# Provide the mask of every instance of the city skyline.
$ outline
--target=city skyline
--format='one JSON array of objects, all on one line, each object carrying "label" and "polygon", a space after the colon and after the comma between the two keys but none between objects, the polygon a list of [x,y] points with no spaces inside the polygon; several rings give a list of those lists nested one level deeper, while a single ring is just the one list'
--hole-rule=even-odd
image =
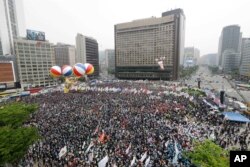
[{"label": "city skyline", "polygon": [[241,28],[244,37],[250,37],[250,25],[244,17],[250,2],[243,0],[241,2],[233,0],[227,1],[222,0],[220,1],[199,1],[193,0],[186,2],[182,0],[169,0],[165,1],[161,0],[150,1],[133,1],[129,0],[125,1],[121,0],[120,1],[108,0],[104,1],[96,0],[85,2],[77,0],[62,2],[58,0],[42,0],[23,0],[25,13],[26,27],[30,29],[41,30],[46,33],[46,38],[54,43],[61,42],[67,43],[75,45],[75,34],[80,33],[96,38],[100,45],[100,50],[104,50],[108,48],[113,49],[114,47],[114,25],[121,23],[139,19],[148,18],[153,16],[160,17],[162,11],[166,11],[177,8],[182,8],[186,16],[186,28],[185,47],[195,47],[201,50],[201,56],[205,54],[217,52],[218,50],[219,37],[223,27],[234,24],[238,24]]}]

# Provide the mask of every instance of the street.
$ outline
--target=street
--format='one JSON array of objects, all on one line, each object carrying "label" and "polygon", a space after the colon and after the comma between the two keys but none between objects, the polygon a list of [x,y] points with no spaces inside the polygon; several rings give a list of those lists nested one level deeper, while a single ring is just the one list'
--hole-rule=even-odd
[{"label": "street", "polygon": [[218,97],[220,90],[224,89],[227,96],[237,98],[238,101],[240,101],[244,102],[242,96],[243,95],[247,102],[248,101],[249,103],[250,99],[250,91],[240,91],[241,95],[239,93],[238,93],[236,89],[232,87],[233,85],[232,81],[231,80],[231,85],[226,78],[223,78],[223,75],[215,75],[211,74],[211,73],[207,67],[202,67],[200,66],[198,71],[188,80],[187,79],[185,83],[192,86],[193,87],[198,87],[197,77],[201,79],[201,89],[206,89],[210,90],[214,89],[217,93],[217,97]]}]

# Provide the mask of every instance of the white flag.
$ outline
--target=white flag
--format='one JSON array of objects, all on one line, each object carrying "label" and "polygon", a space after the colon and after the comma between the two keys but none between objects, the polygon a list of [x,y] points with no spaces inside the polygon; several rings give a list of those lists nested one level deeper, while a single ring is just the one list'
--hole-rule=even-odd
[{"label": "white flag", "polygon": [[61,159],[61,157],[66,155],[67,151],[67,147],[65,146],[60,150],[59,155],[59,159]]},{"label": "white flag", "polygon": [[126,150],[126,154],[128,154],[131,147],[131,142]]},{"label": "white flag", "polygon": [[211,140],[215,140],[216,138],[215,139],[215,134],[213,133],[211,133],[210,138]]},{"label": "white flag", "polygon": [[134,155],[132,162],[131,160],[131,163],[129,167],[132,167],[135,163],[135,161],[136,159]]},{"label": "white flag", "polygon": [[169,141],[168,140],[165,144],[166,150],[168,147]]},{"label": "white flag", "polygon": [[82,149],[84,149],[85,143],[85,142],[84,140],[82,147]]},{"label": "white flag", "polygon": [[108,162],[109,157],[107,156],[105,156],[102,160],[98,162],[98,167],[105,167],[107,162]]},{"label": "white flag", "polygon": [[145,167],[147,167],[150,161],[150,156],[149,156],[146,161],[145,163]]},{"label": "white flag", "polygon": [[91,142],[86,151],[84,152],[87,153],[90,149],[93,145],[94,145],[92,141]]},{"label": "white flag", "polygon": [[145,152],[141,158],[140,161],[143,162],[147,156],[147,152]]},{"label": "white flag", "polygon": [[164,70],[164,67],[162,59],[161,61],[158,61],[158,65],[160,66],[161,70]]},{"label": "white flag", "polygon": [[92,151],[88,156],[89,163],[90,162],[92,162],[94,157],[94,155]]},{"label": "white flag", "polygon": [[177,164],[178,162],[178,156],[180,151],[179,150],[177,146],[177,142],[175,140],[175,155],[172,162],[173,164]]}]

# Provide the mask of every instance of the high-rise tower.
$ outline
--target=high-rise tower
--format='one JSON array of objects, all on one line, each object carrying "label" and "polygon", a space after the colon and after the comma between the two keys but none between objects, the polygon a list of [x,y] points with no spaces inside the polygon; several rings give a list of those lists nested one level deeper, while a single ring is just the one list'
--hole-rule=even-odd
[{"label": "high-rise tower", "polygon": [[0,54],[6,55],[9,54],[14,54],[14,39],[15,39],[20,36],[25,36],[25,23],[24,18],[23,5],[22,0],[0,0]]}]

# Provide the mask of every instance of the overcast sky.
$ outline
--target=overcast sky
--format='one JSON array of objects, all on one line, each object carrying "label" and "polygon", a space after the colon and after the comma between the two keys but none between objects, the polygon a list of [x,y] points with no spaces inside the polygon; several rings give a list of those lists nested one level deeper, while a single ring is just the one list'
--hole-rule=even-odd
[{"label": "overcast sky", "polygon": [[220,34],[223,27],[232,24],[237,24],[241,26],[241,32],[243,32],[243,37],[250,37],[250,0],[23,0],[26,25],[26,29],[31,29],[43,31],[46,33],[46,39],[54,43],[61,42],[75,45],[75,37],[78,32],[84,35],[93,37],[99,42],[99,50],[114,48],[114,25],[119,23],[132,21],[138,19],[147,18],[152,16],[161,17],[161,13],[176,8],[182,8],[186,16],[186,26],[185,47],[194,46],[201,50],[201,55],[209,53],[216,53],[218,49],[218,43]]}]

